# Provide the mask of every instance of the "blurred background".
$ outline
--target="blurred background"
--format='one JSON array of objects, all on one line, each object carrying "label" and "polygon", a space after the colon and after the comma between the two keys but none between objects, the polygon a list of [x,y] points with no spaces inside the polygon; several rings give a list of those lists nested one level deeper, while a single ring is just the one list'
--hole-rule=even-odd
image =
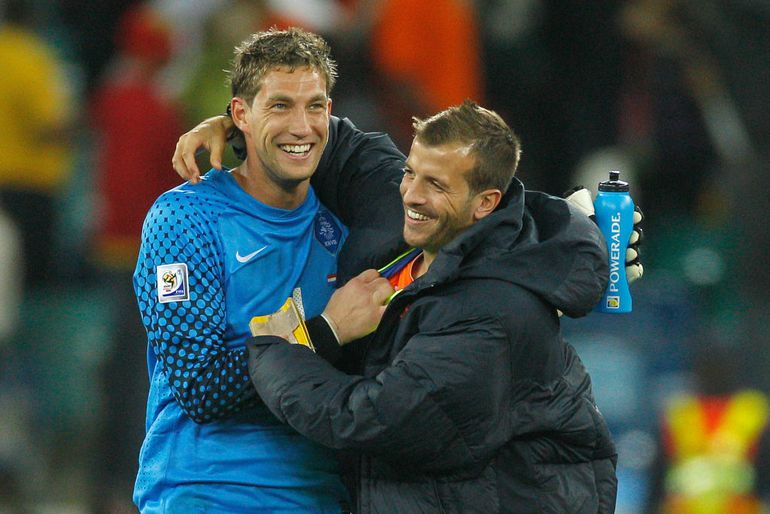
[{"label": "blurred background", "polygon": [[203,118],[222,112],[230,98],[224,75],[235,44],[252,32],[272,26],[298,25],[326,36],[339,63],[340,79],[333,94],[335,115],[351,118],[363,130],[388,131],[404,152],[409,151],[411,115],[426,116],[469,97],[499,112],[523,138],[524,152],[519,175],[527,187],[559,195],[577,183],[592,188],[617,168],[645,213],[644,280],[633,285],[634,313],[627,315],[596,314],[562,323],[568,338],[578,349],[593,376],[595,395],[619,445],[619,513],[759,513],[770,498],[767,443],[770,342],[770,228],[764,217],[770,185],[770,0],[157,0],[147,3],[125,0],[0,0],[0,495],[0,513],[134,513],[130,498],[143,431],[147,386],[144,335],[130,284],[143,217],[154,198],[179,182],[170,165],[176,138]]}]

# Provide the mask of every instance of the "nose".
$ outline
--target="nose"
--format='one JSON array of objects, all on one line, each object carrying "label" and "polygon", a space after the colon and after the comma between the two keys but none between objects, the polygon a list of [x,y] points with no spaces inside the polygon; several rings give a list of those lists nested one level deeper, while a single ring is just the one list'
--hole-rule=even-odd
[{"label": "nose", "polygon": [[425,198],[423,192],[423,188],[420,184],[420,180],[412,178],[408,180],[404,178],[401,183],[400,189],[403,202],[408,205],[420,205],[425,203]]},{"label": "nose", "polygon": [[290,122],[289,131],[294,135],[300,138],[304,137],[310,134],[311,130],[309,121],[308,114],[303,108],[296,108],[292,110]]}]

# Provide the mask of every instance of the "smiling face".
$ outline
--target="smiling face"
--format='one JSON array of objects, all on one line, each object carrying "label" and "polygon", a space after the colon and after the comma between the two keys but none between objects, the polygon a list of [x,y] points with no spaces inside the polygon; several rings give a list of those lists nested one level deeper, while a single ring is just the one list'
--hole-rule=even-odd
[{"label": "smiling face", "polygon": [[234,98],[231,105],[234,120],[245,136],[247,148],[247,168],[249,179],[259,182],[264,187],[293,194],[299,189],[304,195],[310,178],[315,171],[327,142],[331,108],[331,101],[327,95],[325,81],[318,71],[310,67],[299,67],[292,71],[286,67],[277,67],[265,74],[260,88],[250,105],[240,98]]},{"label": "smiling face", "polygon": [[405,212],[404,237],[407,243],[416,247],[422,248],[426,256],[426,260],[430,261],[440,249],[477,220],[477,210],[481,202],[478,195],[472,195],[465,175],[475,166],[475,160],[468,145],[457,143],[429,146],[415,138],[406,162],[405,171],[400,188]]}]

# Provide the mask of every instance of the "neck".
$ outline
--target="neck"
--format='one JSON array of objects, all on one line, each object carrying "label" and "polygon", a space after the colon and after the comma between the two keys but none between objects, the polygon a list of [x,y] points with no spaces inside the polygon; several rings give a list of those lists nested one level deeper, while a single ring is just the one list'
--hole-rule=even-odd
[{"label": "neck", "polygon": [[289,210],[297,208],[305,201],[309,186],[309,179],[301,182],[281,183],[271,179],[265,172],[249,165],[249,158],[232,171],[234,177],[243,190],[264,204],[274,207]]},{"label": "neck", "polygon": [[422,251],[424,252],[418,256],[412,268],[412,277],[416,279],[423,275],[427,272],[429,268],[436,256],[435,254],[426,251]]}]

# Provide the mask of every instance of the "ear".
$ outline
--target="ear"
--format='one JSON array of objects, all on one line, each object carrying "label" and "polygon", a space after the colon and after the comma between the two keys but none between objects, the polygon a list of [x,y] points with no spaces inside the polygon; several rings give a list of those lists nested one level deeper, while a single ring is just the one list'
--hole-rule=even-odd
[{"label": "ear", "polygon": [[230,104],[231,118],[238,129],[245,133],[248,133],[249,124],[246,115],[249,112],[250,108],[246,102],[241,97],[233,97]]},{"label": "ear", "polygon": [[331,115],[332,113],[332,107],[333,103],[331,98],[328,99],[327,110],[327,115]]},{"label": "ear", "polygon": [[475,207],[473,211],[474,221],[478,221],[483,218],[492,213],[500,203],[502,196],[502,192],[497,189],[488,189],[477,194],[474,200],[475,203]]}]

